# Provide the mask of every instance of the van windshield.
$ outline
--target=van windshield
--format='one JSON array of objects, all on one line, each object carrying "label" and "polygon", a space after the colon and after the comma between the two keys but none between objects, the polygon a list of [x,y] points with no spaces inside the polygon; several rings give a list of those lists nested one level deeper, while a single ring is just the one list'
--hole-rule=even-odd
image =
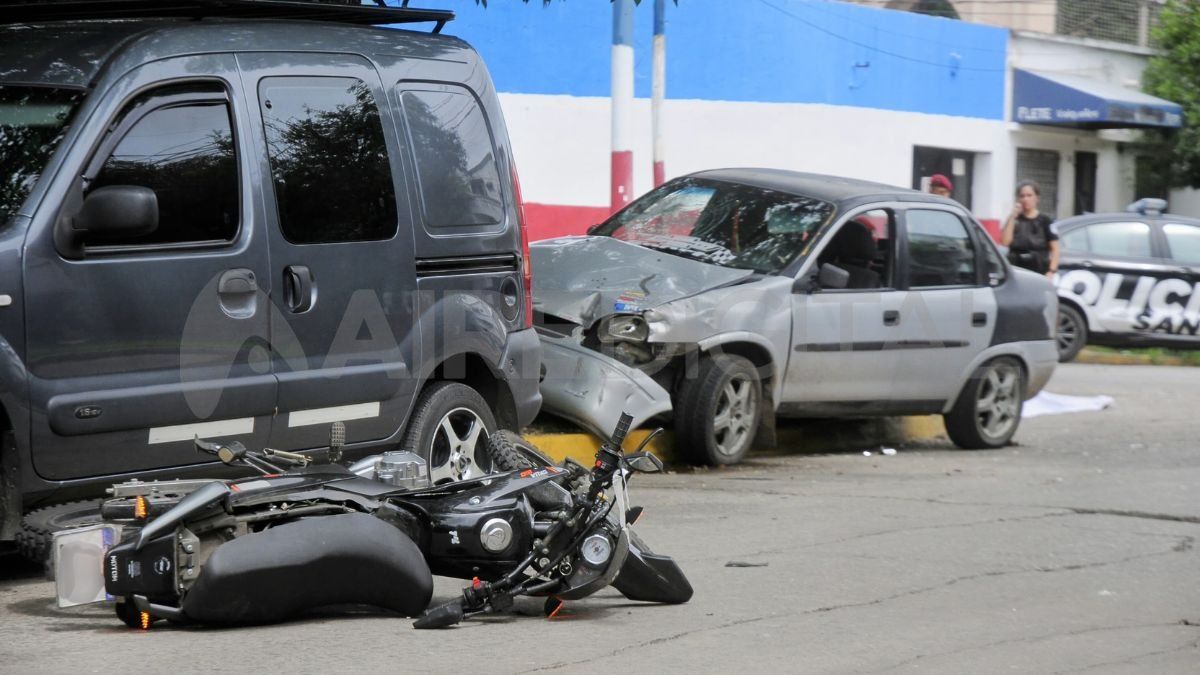
[{"label": "van windshield", "polygon": [[40,176],[45,164],[66,132],[68,119],[84,96],[83,91],[20,85],[0,85],[0,225],[4,224],[21,206]]}]

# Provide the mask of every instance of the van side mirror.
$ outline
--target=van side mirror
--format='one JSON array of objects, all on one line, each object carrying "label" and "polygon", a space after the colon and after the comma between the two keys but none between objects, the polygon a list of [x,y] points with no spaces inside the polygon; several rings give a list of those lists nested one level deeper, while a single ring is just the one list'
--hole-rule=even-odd
[{"label": "van side mirror", "polygon": [[114,185],[99,188],[88,194],[76,215],[59,224],[63,237],[56,237],[56,242],[61,242],[60,250],[66,257],[83,258],[83,241],[87,235],[112,236],[140,236],[152,233],[157,229],[159,216],[156,192],[144,186]]},{"label": "van side mirror", "polygon": [[149,234],[157,229],[159,214],[156,193],[152,189],[142,186],[114,185],[99,188],[87,195],[82,206],[73,223],[73,230],[103,236],[121,235],[138,236]]}]

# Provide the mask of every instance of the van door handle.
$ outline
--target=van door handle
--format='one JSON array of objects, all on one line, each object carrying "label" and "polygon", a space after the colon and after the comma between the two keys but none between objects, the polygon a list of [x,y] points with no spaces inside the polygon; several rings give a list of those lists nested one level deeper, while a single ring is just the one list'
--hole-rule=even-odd
[{"label": "van door handle", "polygon": [[892,326],[899,324],[900,314],[898,310],[887,310],[883,312],[883,325]]},{"label": "van door handle", "polygon": [[312,308],[315,303],[316,295],[315,280],[309,267],[301,265],[293,265],[285,268],[283,278],[284,285],[285,301],[292,313],[303,313]]},{"label": "van door handle", "polygon": [[258,288],[254,272],[248,269],[240,268],[227,270],[219,276],[217,293],[221,295],[238,295],[256,292]]}]

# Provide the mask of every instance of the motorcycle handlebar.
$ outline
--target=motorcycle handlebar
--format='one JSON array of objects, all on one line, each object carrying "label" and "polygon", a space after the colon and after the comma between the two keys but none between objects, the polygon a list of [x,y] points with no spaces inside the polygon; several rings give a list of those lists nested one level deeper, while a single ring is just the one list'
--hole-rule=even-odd
[{"label": "motorcycle handlebar", "polygon": [[457,599],[429,610],[415,620],[413,626],[417,629],[429,629],[446,627],[460,623],[465,615],[461,600]]},{"label": "motorcycle handlebar", "polygon": [[618,451],[622,447],[633,418],[628,413],[622,412],[611,438],[612,443]]}]

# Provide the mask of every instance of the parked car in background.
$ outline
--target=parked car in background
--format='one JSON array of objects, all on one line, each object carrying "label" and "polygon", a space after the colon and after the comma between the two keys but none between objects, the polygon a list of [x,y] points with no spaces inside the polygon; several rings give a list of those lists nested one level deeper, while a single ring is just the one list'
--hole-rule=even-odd
[{"label": "parked car in background", "polygon": [[1125,213],[1089,214],[1066,219],[1054,224],[1060,238],[1061,256],[1057,278],[1059,309],[1057,340],[1061,361],[1071,361],[1086,344],[1186,348],[1200,347],[1200,220],[1166,213],[1167,202],[1159,199],[1144,199],[1132,204]]},{"label": "parked car in background", "polygon": [[0,206],[0,468],[0,540],[15,538],[36,558],[49,532],[87,517],[92,504],[50,505],[94,494],[128,477],[179,479],[221,466],[194,449],[193,438],[236,439],[248,446],[300,451],[329,445],[331,422],[344,421],[348,454],[365,454],[399,446],[424,456],[436,483],[487,471],[486,437],[499,426],[518,430],[537,413],[540,347],[527,308],[529,278],[512,155],[495,90],[475,50],[456,38],[371,25],[401,23],[441,27],[454,14],[353,4],[197,2],[41,3],[0,11]]},{"label": "parked car in background", "polygon": [[640,198],[586,235],[544,241],[533,244],[535,321],[543,343],[545,409],[602,434],[622,410],[637,411],[637,422],[673,414],[677,446],[699,463],[732,464],[741,460],[758,435],[773,432],[775,416],[848,417],[941,413],[954,442],[965,448],[997,447],[1007,443],[1018,428],[1023,400],[1040,391],[1058,361],[1053,332],[1056,304],[1053,285],[1044,277],[1009,266],[972,216],[952,200],[910,190],[844,178],[766,169],[728,169],[701,172],[672,181]]}]

